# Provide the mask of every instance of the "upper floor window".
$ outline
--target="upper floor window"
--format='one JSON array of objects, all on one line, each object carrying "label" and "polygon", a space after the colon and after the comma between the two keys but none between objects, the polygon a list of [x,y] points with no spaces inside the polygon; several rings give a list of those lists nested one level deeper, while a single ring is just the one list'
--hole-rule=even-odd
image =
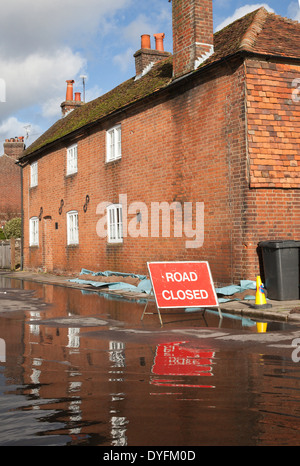
[{"label": "upper floor window", "polygon": [[67,148],[67,175],[77,173],[77,144],[75,144]]},{"label": "upper floor window", "polygon": [[107,224],[108,238],[108,242],[112,243],[123,242],[123,236],[122,213],[122,204],[113,204],[107,207]]},{"label": "upper floor window", "polygon": [[121,125],[117,125],[106,132],[106,161],[109,162],[121,158]]},{"label": "upper floor window", "polygon": [[38,185],[38,161],[34,162],[30,165],[30,186],[33,187]]},{"label": "upper floor window", "polygon": [[30,217],[29,228],[29,242],[30,246],[38,246],[39,244],[39,222],[38,217],[32,217],[31,219]]},{"label": "upper floor window", "polygon": [[67,213],[67,244],[70,245],[75,245],[79,243],[78,224],[78,212],[76,211],[71,211]]}]

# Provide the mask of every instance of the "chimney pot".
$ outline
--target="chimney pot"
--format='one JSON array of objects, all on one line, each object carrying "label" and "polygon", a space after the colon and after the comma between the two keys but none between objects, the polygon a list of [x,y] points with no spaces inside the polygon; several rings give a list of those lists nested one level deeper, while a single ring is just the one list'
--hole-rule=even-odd
[{"label": "chimney pot", "polygon": [[68,80],[65,82],[67,82],[66,99],[66,101],[72,101],[73,99],[73,85],[75,81],[73,80]]},{"label": "chimney pot", "polygon": [[143,34],[141,37],[141,48],[147,49],[151,49],[151,44],[150,35],[146,34]]},{"label": "chimney pot", "polygon": [[165,34],[163,33],[157,33],[159,34],[154,34],[156,45],[156,50],[159,51],[164,51],[164,45],[163,41],[165,37]]},{"label": "chimney pot", "polygon": [[75,101],[79,101],[80,103],[81,99],[81,93],[79,92],[75,92]]}]

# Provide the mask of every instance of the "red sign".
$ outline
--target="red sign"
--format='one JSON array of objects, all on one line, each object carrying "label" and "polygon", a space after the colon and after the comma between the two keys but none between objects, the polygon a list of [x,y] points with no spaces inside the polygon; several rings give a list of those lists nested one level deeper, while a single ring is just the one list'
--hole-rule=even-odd
[{"label": "red sign", "polygon": [[202,261],[200,262],[156,262],[148,263],[148,267],[157,306],[159,308],[217,307],[219,306],[216,293],[214,287],[208,262]]},{"label": "red sign", "polygon": [[159,344],[157,347],[152,372],[157,375],[171,375],[208,376],[212,376],[212,360],[214,357],[214,352],[210,350],[202,350],[190,348],[187,348],[183,345],[187,342],[175,342],[173,343]]}]

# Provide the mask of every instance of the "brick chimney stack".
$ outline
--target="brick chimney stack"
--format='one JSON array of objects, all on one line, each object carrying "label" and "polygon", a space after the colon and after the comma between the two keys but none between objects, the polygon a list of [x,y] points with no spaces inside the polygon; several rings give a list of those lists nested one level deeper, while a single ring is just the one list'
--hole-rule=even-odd
[{"label": "brick chimney stack", "polygon": [[213,15],[212,0],[172,0],[173,41],[173,71],[174,79],[192,71],[210,56],[213,52]]},{"label": "brick chimney stack", "polygon": [[163,40],[166,34],[162,33],[154,34],[156,47],[155,49],[151,49],[151,42],[150,35],[146,34],[141,36],[141,49],[137,51],[134,55],[135,61],[136,75],[136,79],[139,79],[143,74],[149,68],[155,63],[164,59],[172,55],[168,52],[164,52]]},{"label": "brick chimney stack", "polygon": [[73,80],[67,80],[66,100],[61,104],[62,114],[63,118],[65,116],[73,110],[78,107],[84,105],[84,102],[81,101],[81,95],[79,92],[75,92],[75,99],[74,101],[73,92],[73,85],[75,81]]},{"label": "brick chimney stack", "polygon": [[23,151],[25,148],[24,141],[24,137],[22,136],[23,137],[18,137],[7,139],[5,141],[3,146],[4,148],[4,154],[9,157],[15,160],[16,160],[21,156]]}]

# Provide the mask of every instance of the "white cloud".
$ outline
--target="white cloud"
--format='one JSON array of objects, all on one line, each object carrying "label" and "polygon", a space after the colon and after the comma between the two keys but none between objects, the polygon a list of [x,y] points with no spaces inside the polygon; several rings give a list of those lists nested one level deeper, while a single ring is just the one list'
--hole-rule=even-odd
[{"label": "white cloud", "polygon": [[287,11],[288,17],[292,18],[294,20],[300,21],[300,0],[298,0],[298,4],[296,1],[292,1],[288,6],[288,10]]},{"label": "white cloud", "polygon": [[[24,121],[24,122],[19,120],[15,117],[10,117],[1,123],[0,128],[0,141],[3,143],[6,138],[23,136],[25,137],[25,141],[26,147],[39,136],[44,132],[41,129],[38,125],[34,125]],[[4,154],[3,153],[3,144],[0,148],[0,155]]]},{"label": "white cloud", "polygon": [[[75,86],[81,86],[77,90],[82,91],[82,84],[79,78],[79,74],[86,73],[88,57],[94,56],[93,46],[98,51],[99,46],[95,37],[100,38],[115,26],[114,21],[114,15],[122,9],[132,4],[133,0],[115,0],[111,2],[104,0],[34,0],[11,0],[2,5],[0,19],[0,78],[6,87],[5,102],[0,101],[0,124],[1,132],[8,131],[3,137],[14,137],[20,129],[19,121],[27,108],[33,120],[39,118],[41,124],[47,128],[56,119],[61,115],[60,103],[65,99],[66,79],[75,79]],[[88,93],[94,98],[99,87],[93,85],[85,97],[88,101]]]},{"label": "white cloud", "polygon": [[[65,96],[61,95],[62,91],[62,86],[66,79],[73,79],[84,67],[86,63],[81,55],[73,52],[69,47],[65,47],[56,51],[55,54],[45,54],[35,53],[27,56],[22,60],[6,59],[0,56],[2,77],[6,83],[6,103],[1,105],[1,114],[2,118],[27,106],[32,106],[40,103],[44,106],[46,101],[60,97],[61,103]],[[52,114],[51,110],[48,115]]]},{"label": "white cloud", "polygon": [[70,46],[80,46],[86,37],[96,33],[107,18],[112,16],[116,11],[129,5],[132,0],[115,0],[111,2],[104,0],[44,0],[40,1],[34,0],[11,0],[1,7],[0,26],[0,46],[1,54],[7,56],[12,54],[19,57],[34,51],[46,50],[53,50],[63,41]]},{"label": "white cloud", "polygon": [[268,11],[272,13],[274,13],[274,11],[268,4],[264,3],[260,3],[258,4],[247,4],[239,8],[237,8],[232,16],[228,17],[220,24],[216,27],[216,31],[218,31],[222,29],[233,22],[251,12],[261,7],[263,7]]},{"label": "white cloud", "polygon": [[[161,31],[156,31],[154,30],[154,26],[150,18],[143,14],[141,14],[123,29],[123,33],[125,38],[129,40],[133,43],[135,43],[138,37],[139,37],[143,34],[152,34],[156,32],[160,32]],[[155,27],[157,27],[156,24]]]},{"label": "white cloud", "polygon": [[135,51],[131,48],[128,48],[124,53],[114,56],[113,59],[114,63],[120,68],[121,72],[126,72],[132,64],[133,60],[133,55]]}]

